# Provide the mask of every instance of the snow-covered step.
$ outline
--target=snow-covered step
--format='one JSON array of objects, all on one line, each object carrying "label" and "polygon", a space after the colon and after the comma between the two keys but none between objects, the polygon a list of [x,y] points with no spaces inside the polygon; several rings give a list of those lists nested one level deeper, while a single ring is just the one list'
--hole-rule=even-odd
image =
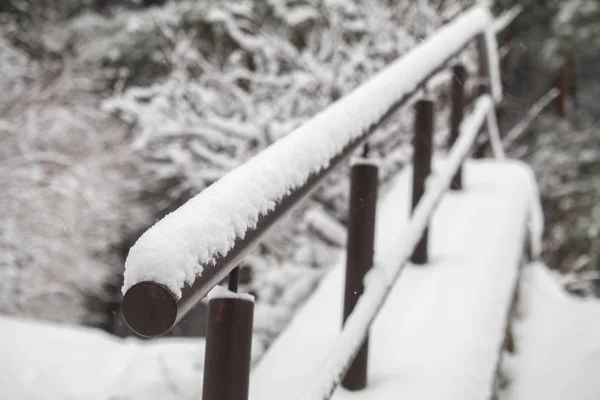
[{"label": "snow-covered step", "polygon": [[503,360],[503,373],[509,382],[508,388],[499,398],[509,400],[526,400],[533,399],[556,400],[574,399],[581,400],[593,400],[600,399],[600,330],[600,301],[596,299],[574,297],[564,291],[553,273],[542,263],[532,263],[524,269],[519,298],[519,317],[514,325],[514,331],[516,354]]},{"label": "snow-covered step", "polygon": [[[371,330],[369,360],[368,387],[364,391],[350,392],[338,387],[333,399],[389,399],[396,398],[419,399],[487,399],[491,396],[505,332],[507,317],[524,251],[528,227],[537,227],[535,216],[540,216],[535,179],[527,166],[518,162],[468,161],[465,166],[465,190],[459,193],[449,192],[433,216],[430,234],[430,264],[423,266],[409,266],[403,273]],[[298,397],[310,386],[338,336],[341,325],[344,262],[342,257],[258,364],[251,376],[250,400],[262,400]],[[379,203],[376,231],[376,262],[396,262],[383,259],[400,235],[409,215],[411,173],[408,167],[392,184],[389,191],[382,195]]]}]

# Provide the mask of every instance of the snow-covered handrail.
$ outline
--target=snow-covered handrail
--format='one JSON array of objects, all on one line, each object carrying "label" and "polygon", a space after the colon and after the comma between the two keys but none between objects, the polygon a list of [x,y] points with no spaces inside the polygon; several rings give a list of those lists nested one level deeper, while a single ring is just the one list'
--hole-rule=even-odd
[{"label": "snow-covered handrail", "polygon": [[502,94],[500,83],[492,16],[486,7],[474,6],[352,92],[336,102],[291,133],[232,171],[147,230],[131,248],[125,264],[123,312],[128,325],[141,335],[153,337],[167,332],[202,298],[231,272],[277,221],[316,189],[323,179],[345,161],[373,132],[376,128],[417,92],[420,87],[475,38],[484,36],[487,50],[486,65],[494,102],[499,102]]},{"label": "snow-covered handrail", "polygon": [[497,34],[501,32],[513,23],[516,18],[521,14],[523,10],[523,5],[517,4],[510,9],[504,13],[494,21],[493,28],[494,32]]}]

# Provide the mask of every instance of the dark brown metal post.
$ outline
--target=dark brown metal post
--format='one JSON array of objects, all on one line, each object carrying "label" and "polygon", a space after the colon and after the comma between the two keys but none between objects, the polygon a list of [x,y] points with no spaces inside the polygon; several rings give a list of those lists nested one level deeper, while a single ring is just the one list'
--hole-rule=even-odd
[{"label": "dark brown metal post", "polygon": [[479,82],[477,86],[477,94],[479,95],[486,94],[490,93],[490,68],[489,64],[487,44],[484,33],[478,35],[476,39],[476,43],[478,62],[478,70]]},{"label": "dark brown metal post", "polygon": [[[484,94],[488,94],[491,92],[490,81],[490,69],[487,45],[484,32],[476,37],[476,45],[478,57],[478,76],[479,82],[476,88],[477,96],[480,96]],[[484,157],[489,143],[486,139],[485,143],[481,144],[474,149],[473,157],[479,159]],[[480,137],[483,132],[485,132],[485,124],[483,124],[480,133]]]},{"label": "dark brown metal post", "polygon": [[[453,78],[451,88],[451,99],[452,103],[451,107],[450,124],[450,134],[448,148],[452,147],[456,141],[460,133],[460,126],[463,121],[465,100],[464,92],[465,82],[467,78],[467,71],[463,64],[458,64],[452,67]],[[451,185],[451,190],[458,190],[462,189],[462,166],[460,166],[452,180]]]},{"label": "dark brown metal post", "polygon": [[563,64],[559,71],[556,85],[559,90],[559,94],[556,101],[557,107],[557,113],[560,118],[565,118],[570,111],[571,113],[571,108],[577,108],[577,96],[576,92],[577,80],[577,70],[575,58],[572,54]]},{"label": "dark brown metal post", "polygon": [[505,73],[507,73],[509,68],[513,65],[513,61],[515,52],[514,48],[515,46],[515,38],[516,34],[515,21],[513,21],[507,28],[506,34],[504,39],[503,44],[508,46],[509,50],[505,57],[501,61],[501,70],[502,76],[505,76]]},{"label": "dark brown metal post", "polygon": [[[378,168],[375,164],[359,161],[353,165],[351,170],[349,215],[347,245],[347,256],[345,284],[343,318],[344,323],[351,313],[364,290],[363,281],[366,274],[373,264],[375,226],[378,178]],[[342,386],[349,390],[359,390],[366,387],[367,377],[368,337],[367,337],[342,381]]]},{"label": "dark brown metal post", "polygon": [[576,109],[578,108],[577,87],[578,86],[577,65],[576,59],[574,54],[571,54],[569,58],[568,64],[569,88],[569,94],[571,97],[573,103],[573,107]]},{"label": "dark brown metal post", "polygon": [[[428,99],[420,100],[416,103],[415,133],[414,140],[413,171],[412,200],[412,210],[414,210],[425,191],[426,187],[426,181],[431,171],[432,149],[432,142],[434,123],[434,102]],[[424,264],[428,262],[428,228],[426,228],[421,239],[414,250],[410,261],[415,264]]]},{"label": "dark brown metal post", "polygon": [[214,298],[209,301],[208,310],[203,389],[202,400],[248,400],[253,314],[254,303],[251,299],[237,298]]},{"label": "dark brown metal post", "polygon": [[559,93],[556,101],[557,107],[557,111],[558,117],[563,118],[566,116],[566,100],[568,91],[568,87],[566,75],[566,67],[563,65],[560,69],[557,75],[556,81],[556,85],[559,91]]},{"label": "dark brown metal post", "polygon": [[238,291],[239,281],[239,271],[240,267],[239,266],[235,268],[229,273],[228,280],[228,290],[233,291],[231,292],[236,292]]}]

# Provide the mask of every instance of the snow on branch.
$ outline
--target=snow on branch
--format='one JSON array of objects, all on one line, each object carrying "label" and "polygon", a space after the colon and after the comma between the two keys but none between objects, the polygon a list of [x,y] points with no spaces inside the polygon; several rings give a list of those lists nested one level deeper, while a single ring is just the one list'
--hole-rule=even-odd
[{"label": "snow on branch", "polygon": [[330,216],[323,210],[319,208],[315,208],[306,212],[305,217],[306,222],[311,228],[313,230],[317,232],[327,241],[341,247],[345,246],[347,233],[345,226],[340,223],[335,219]]},{"label": "snow on branch", "polygon": [[558,96],[559,92],[557,88],[552,88],[539,100],[533,105],[524,118],[511,129],[504,138],[504,145],[507,149],[514,144],[526,131],[538,115]]},{"label": "snow on branch", "polygon": [[485,31],[492,23],[491,13],[486,8],[477,6],[467,11],[351,93],[333,104],[294,131],[228,174],[146,231],[130,250],[125,266],[123,293],[135,284],[144,281],[153,281],[164,285],[180,298],[184,284],[192,284],[197,276],[218,257],[227,254],[237,240],[245,237],[246,233],[256,225],[260,216],[267,214],[289,192],[302,186],[311,175],[327,167],[333,157],[340,154],[346,146],[363,137],[394,105],[414,92],[421,83],[477,35]]}]

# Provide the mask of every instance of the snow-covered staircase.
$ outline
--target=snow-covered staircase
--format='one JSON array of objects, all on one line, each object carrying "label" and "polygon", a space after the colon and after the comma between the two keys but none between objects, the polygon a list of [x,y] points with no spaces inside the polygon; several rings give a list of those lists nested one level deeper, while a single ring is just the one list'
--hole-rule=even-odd
[{"label": "snow-covered staircase", "polygon": [[[418,399],[489,399],[494,393],[495,382],[511,306],[530,231],[535,236],[539,234],[540,213],[535,179],[527,166],[518,162],[470,161],[465,164],[465,187],[463,191],[447,193],[431,221],[431,256],[429,265],[409,266],[403,273],[370,331],[368,383],[366,390],[350,392],[340,388],[334,393],[333,399],[390,399],[395,398]],[[251,375],[250,400],[263,400],[296,397],[310,387],[338,337],[341,325],[344,263],[342,259],[324,279],[312,296],[298,312],[291,323],[263,357]],[[376,263],[396,263],[394,259],[386,259],[407,222],[410,208],[410,169],[405,169],[395,180],[379,202],[376,226]]]}]

